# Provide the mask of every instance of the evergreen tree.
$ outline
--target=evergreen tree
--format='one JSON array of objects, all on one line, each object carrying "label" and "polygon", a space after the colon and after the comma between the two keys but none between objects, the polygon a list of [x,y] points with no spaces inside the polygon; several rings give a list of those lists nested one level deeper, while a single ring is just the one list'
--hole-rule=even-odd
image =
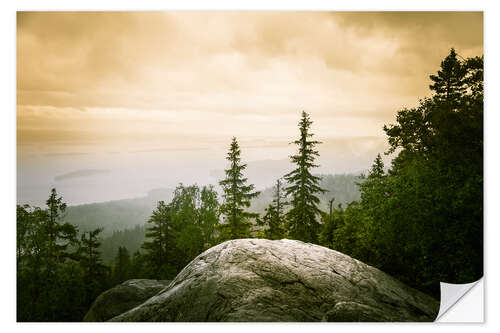
[{"label": "evergreen tree", "polygon": [[172,250],[175,246],[175,241],[173,238],[171,207],[163,202],[165,201],[159,201],[157,207],[153,212],[147,223],[149,224],[145,237],[150,240],[144,242],[141,247],[145,250],[144,257],[148,271],[148,278],[165,279],[170,278],[175,274],[175,270],[169,256]]},{"label": "evergreen tree", "polygon": [[[361,191],[361,204],[363,208],[373,220],[371,227],[374,228],[378,226],[378,224],[384,223],[384,220],[386,212],[382,209],[383,207],[382,203],[387,199],[389,186],[387,183],[387,177],[385,177],[384,164],[381,158],[380,154],[378,154],[371,167],[368,176],[362,175],[360,178],[365,181],[358,183],[358,185]],[[373,234],[376,234],[379,230],[372,229]]]},{"label": "evergreen tree", "polygon": [[467,88],[465,78],[467,69],[464,63],[458,59],[457,55],[454,49],[452,48],[449,55],[441,62],[441,68],[436,75],[430,75],[430,79],[434,82],[428,87],[436,93],[436,100],[442,101],[448,103],[449,107],[456,107],[456,103],[460,101],[466,92]]},{"label": "evergreen tree", "polygon": [[64,263],[63,268],[60,270],[59,283],[57,287],[57,308],[56,321],[80,322],[89,308],[87,301],[87,286],[84,280],[84,271],[78,261],[70,259]]},{"label": "evergreen tree", "polygon": [[71,224],[62,222],[67,205],[63,201],[61,196],[58,196],[56,189],[54,187],[46,203],[47,207],[45,210],[35,210],[40,223],[38,232],[36,236],[40,249],[40,256],[41,269],[40,273],[44,286],[38,284],[37,289],[42,292],[38,302],[41,308],[41,315],[48,321],[55,320],[58,316],[58,301],[62,296],[56,286],[62,283],[61,276],[64,269],[64,263],[67,259],[74,258],[74,254],[70,250],[70,246],[75,246],[78,244],[77,235],[77,228]]},{"label": "evergreen tree", "polygon": [[309,132],[312,122],[307,113],[303,111],[299,125],[300,135],[299,139],[293,142],[298,146],[298,154],[290,156],[292,163],[296,165],[296,169],[284,176],[289,186],[285,188],[286,195],[291,197],[290,203],[292,208],[287,212],[288,233],[292,238],[308,242],[317,242],[320,225],[316,217],[320,212],[318,205],[320,201],[316,194],[326,192],[319,185],[320,177],[311,174],[310,169],[317,167],[319,165],[314,164],[315,156],[319,156],[319,152],[314,149],[316,145],[321,142],[309,139],[314,135]]},{"label": "evergreen tree", "polygon": [[78,252],[80,264],[83,270],[83,280],[85,284],[86,294],[86,305],[90,306],[97,296],[103,291],[106,286],[106,279],[107,267],[103,265],[100,250],[99,252],[100,242],[98,236],[103,230],[103,228],[96,228],[98,229],[82,233],[80,241],[80,246]]},{"label": "evergreen tree", "polygon": [[29,243],[30,238],[28,234],[33,228],[32,223],[33,223],[29,205],[16,205],[17,212],[16,213],[17,218],[16,223],[17,230],[16,235],[16,252],[17,266],[23,263],[25,257],[29,255],[30,247]]},{"label": "evergreen tree", "polygon": [[[336,221],[334,218],[334,210],[333,203],[335,200],[335,198],[331,198],[329,201],[329,213],[322,212],[321,216],[322,222],[322,226],[318,241],[320,245],[331,248],[333,248],[334,240],[334,233],[337,227],[336,225]],[[339,203],[339,209],[341,206]]]},{"label": "evergreen tree", "polygon": [[42,227],[47,215],[46,211],[37,207],[33,208],[28,205],[21,206],[17,205],[17,308],[17,321],[42,321],[46,312],[44,308],[41,304],[42,292],[44,285],[42,277],[42,273],[45,269],[45,252],[47,238]]},{"label": "evergreen tree", "polygon": [[264,232],[264,237],[275,240],[283,238],[285,234],[284,225],[284,206],[286,205],[285,198],[286,198],[283,192],[281,181],[282,180],[278,179],[274,188],[273,200],[267,208],[266,208],[264,217],[263,218],[263,222],[268,228]]},{"label": "evergreen tree", "polygon": [[115,259],[115,263],[113,269],[113,273],[112,277],[114,285],[119,284],[131,278],[133,273],[131,265],[131,260],[130,255],[126,247],[119,246],[118,251]]},{"label": "evergreen tree", "polygon": [[230,162],[229,168],[225,170],[226,178],[219,182],[224,192],[223,196],[224,202],[221,206],[221,212],[225,217],[225,224],[221,225],[221,239],[233,239],[249,237],[251,224],[249,218],[256,218],[258,214],[248,212],[244,209],[249,208],[251,199],[258,196],[260,192],[254,190],[254,184],[246,185],[248,179],[243,176],[243,172],[247,165],[241,163],[240,153],[241,153],[237,140],[233,137],[226,159]]},{"label": "evergreen tree", "polygon": [[58,197],[56,190],[52,189],[45,210],[38,207],[22,206],[17,206],[17,283],[18,309],[17,313],[19,321],[56,321],[63,317],[63,298],[68,296],[61,287],[65,283],[64,279],[70,262],[75,259],[76,255],[70,251],[78,244],[76,227],[68,223],[61,222],[66,206],[61,197]]},{"label": "evergreen tree", "polygon": [[[346,211],[339,202],[336,208],[333,205],[334,199],[332,198],[329,202],[329,213],[322,212],[322,219],[323,223],[319,237],[319,243],[324,246],[343,252],[345,252],[346,248],[344,244],[348,243],[353,237],[353,232],[346,229]],[[349,253],[352,253],[352,248],[349,248]]]},{"label": "evergreen tree", "polygon": [[439,281],[447,281],[451,283],[467,283],[477,280],[483,273],[483,100],[483,57],[460,60],[453,48],[442,63],[437,75],[430,76],[433,83],[430,87],[434,95],[421,101],[419,107],[399,110],[395,124],[384,126],[390,146],[390,153],[399,152],[386,175],[376,162],[370,174],[361,186],[362,227],[364,254],[360,259],[379,268],[412,286],[439,297]]},{"label": "evergreen tree", "polygon": [[70,255],[67,250],[69,245],[76,242],[77,229],[72,225],[68,223],[62,223],[62,219],[66,209],[67,205],[62,201],[62,197],[58,197],[55,187],[53,188],[49,198],[46,202],[47,207],[45,220],[42,226],[44,233],[47,237],[45,250],[46,270],[46,279],[50,283],[57,265]]},{"label": "evergreen tree", "polygon": [[101,243],[102,243],[100,248],[102,255],[103,262],[108,265],[114,266],[115,262],[116,256],[120,247],[126,248],[129,253],[133,253],[141,248],[141,246],[146,239],[145,235],[146,233],[146,225],[137,225],[133,228],[129,228],[121,230],[114,230],[110,236],[102,238]]},{"label": "evergreen tree", "polygon": [[384,174],[384,164],[380,155],[381,154],[377,154],[377,156],[371,169],[368,178],[379,178],[383,176]]},{"label": "evergreen tree", "polygon": [[150,276],[149,275],[145,266],[146,266],[147,262],[146,263],[145,255],[140,253],[139,249],[133,253],[132,259],[131,257],[131,270],[133,273],[133,277],[136,278],[147,278]]}]

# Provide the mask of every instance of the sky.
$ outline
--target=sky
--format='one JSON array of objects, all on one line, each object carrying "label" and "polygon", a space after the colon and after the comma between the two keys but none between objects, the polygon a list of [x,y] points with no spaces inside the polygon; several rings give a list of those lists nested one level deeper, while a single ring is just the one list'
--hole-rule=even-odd
[{"label": "sky", "polygon": [[302,109],[311,115],[314,138],[321,141],[318,173],[358,172],[369,168],[376,154],[388,150],[383,125],[393,123],[398,109],[417,106],[419,99],[430,95],[428,76],[436,71],[452,46],[464,58],[483,54],[483,14],[479,12],[169,12],[18,12],[17,17],[17,201],[41,204],[54,185],[70,204],[118,199],[143,195],[155,187],[171,187],[178,183],[216,183],[220,171],[226,166],[225,155],[232,136],[236,136],[242,147],[242,161],[249,163],[249,180],[259,187],[269,186],[274,177],[289,170],[288,157],[296,148],[288,143],[298,136],[297,125]]}]

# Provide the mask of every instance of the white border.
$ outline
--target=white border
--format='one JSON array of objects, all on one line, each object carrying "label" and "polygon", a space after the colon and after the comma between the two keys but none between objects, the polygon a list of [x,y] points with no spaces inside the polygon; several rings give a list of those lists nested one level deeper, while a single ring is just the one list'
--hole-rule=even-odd
[{"label": "white border", "polygon": [[[498,253],[499,219],[498,212],[493,209],[498,198],[499,178],[500,166],[498,162],[498,132],[500,110],[497,97],[500,90],[498,82],[500,55],[498,51],[498,35],[500,18],[496,1],[434,1],[424,0],[408,2],[398,1],[318,1],[312,0],[264,1],[258,0],[241,2],[213,0],[209,1],[183,1],[167,2],[147,0],[135,1],[105,1],[92,0],[73,2],[58,0],[35,1],[23,0],[1,4],[2,41],[4,46],[1,53],[2,61],[2,109],[0,113],[0,131],[2,147],[0,212],[3,225],[2,231],[2,287],[1,308],[2,328],[6,331],[18,330],[23,331],[29,330],[57,332],[86,332],[97,329],[116,330],[136,333],[138,329],[156,330],[209,331],[225,332],[286,329],[288,331],[302,331],[308,328],[318,331],[330,331],[338,329],[361,331],[372,330],[384,332],[406,330],[412,331],[431,330],[448,330],[468,332],[483,327],[498,327],[498,317],[494,315],[498,310],[493,304],[498,296],[499,285],[498,264],[489,265],[489,259],[497,261],[494,254]],[[241,324],[214,325],[208,324],[130,324],[120,325],[58,324],[15,324],[15,251],[16,153],[15,140],[16,136],[15,117],[16,96],[15,85],[16,67],[15,10],[162,10],[160,9],[263,10],[402,10],[485,10],[485,28],[486,100],[485,127],[485,245],[486,325],[428,324]]]}]

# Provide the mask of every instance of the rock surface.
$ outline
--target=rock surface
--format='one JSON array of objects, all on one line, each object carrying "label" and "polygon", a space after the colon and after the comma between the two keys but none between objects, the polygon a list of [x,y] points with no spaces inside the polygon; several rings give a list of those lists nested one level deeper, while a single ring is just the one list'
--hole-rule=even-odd
[{"label": "rock surface", "polygon": [[407,286],[377,269],[341,253],[320,246],[289,240],[240,239],[225,242],[204,252],[187,265],[166,288],[142,304],[112,319],[112,321],[325,321],[434,321],[439,309],[439,303],[433,298]]},{"label": "rock surface", "polygon": [[104,292],[98,296],[85,316],[83,321],[90,322],[97,322],[106,321],[139,305],[159,292],[167,286],[172,281],[164,280],[132,279],[133,280],[128,280]]}]

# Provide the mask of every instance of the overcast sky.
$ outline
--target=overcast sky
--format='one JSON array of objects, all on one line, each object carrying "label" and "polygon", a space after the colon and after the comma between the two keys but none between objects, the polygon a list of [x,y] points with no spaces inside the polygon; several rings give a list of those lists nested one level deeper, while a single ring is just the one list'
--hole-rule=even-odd
[{"label": "overcast sky", "polygon": [[[352,168],[357,169],[387,147],[382,125],[394,122],[396,110],[417,105],[418,99],[429,95],[429,75],[435,72],[452,46],[463,58],[483,54],[483,13],[453,12],[381,12],[154,12],[46,13],[17,13],[17,67],[18,175],[40,164],[51,165],[50,178],[67,167],[58,166],[57,157],[96,154],[126,154],[182,152],[187,159],[199,162],[206,156],[199,151],[226,151],[232,136],[236,136],[243,146],[246,160],[286,159],[292,148],[287,144],[297,136],[297,123],[302,109],[310,113],[316,138],[324,142],[320,150],[321,154],[342,156],[359,164]],[[332,173],[346,169],[334,170],[335,160],[331,159],[324,164],[332,167]],[[85,166],[99,168],[98,157]],[[215,156],[223,161],[224,155]]]}]

